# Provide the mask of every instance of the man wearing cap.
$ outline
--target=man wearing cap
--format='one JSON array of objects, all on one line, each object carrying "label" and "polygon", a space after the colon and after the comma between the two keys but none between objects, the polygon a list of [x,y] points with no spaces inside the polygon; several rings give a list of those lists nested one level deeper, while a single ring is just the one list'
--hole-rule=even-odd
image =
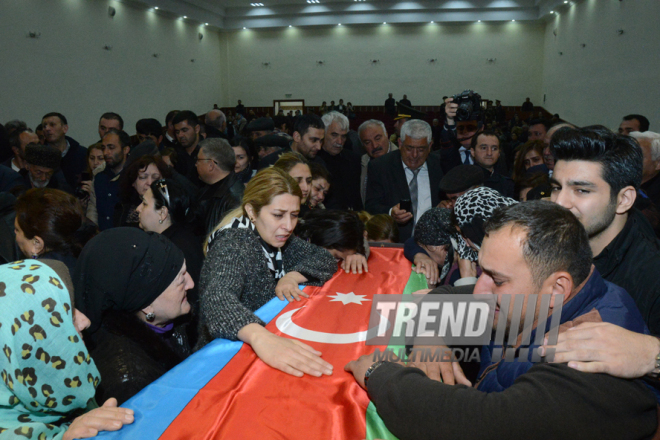
[{"label": "man wearing cap", "polygon": [[305,157],[308,161],[318,163],[325,167],[325,162],[317,155],[322,146],[325,134],[325,125],[322,119],[318,115],[312,114],[307,114],[296,118],[293,135],[293,141],[288,149],[284,148],[277,152],[270,154],[259,161],[259,170],[274,164],[278,160],[280,155],[289,151],[294,151],[299,153]]},{"label": "man wearing cap", "polygon": [[386,127],[382,121],[371,119],[362,123],[358,129],[358,136],[366,152],[361,158],[360,194],[364,205],[366,199],[367,171],[369,162],[374,159],[382,156],[392,151],[398,150],[398,146],[390,141],[388,137]]},{"label": "man wearing cap", "polygon": [[439,207],[453,210],[457,198],[470,190],[484,185],[484,174],[481,168],[475,165],[461,165],[452,169],[444,176],[440,182],[440,190],[445,193],[446,199],[440,202]]},{"label": "man wearing cap", "polygon": [[68,128],[68,123],[66,117],[60,113],[52,112],[43,116],[42,120],[42,124],[46,143],[59,149],[61,154],[61,159],[60,168],[70,188],[76,188],[80,182],[82,172],[86,170],[87,166],[86,149],[73,139],[67,136]]},{"label": "man wearing cap", "polygon": [[[410,120],[401,129],[400,149],[389,153],[369,163],[365,209],[372,214],[391,214],[399,226],[400,243],[411,237],[415,223],[425,211],[438,204],[440,198],[439,183],[443,176],[439,158],[435,155],[430,155],[432,144],[432,136],[430,124],[420,120]],[[400,206],[402,201],[409,202],[409,207]]]},{"label": "man wearing cap", "polygon": [[30,143],[25,147],[26,163],[26,168],[20,171],[25,189],[38,188],[49,188],[62,190],[67,192],[73,194],[73,191],[66,181],[65,177],[60,169],[62,158],[61,152],[55,147],[51,145],[42,145],[34,143]]},{"label": "man wearing cap", "polygon": [[500,142],[495,132],[488,130],[479,133],[472,137],[470,149],[470,153],[474,161],[482,170],[485,178],[484,182],[484,186],[494,189],[504,196],[514,198],[514,184],[513,180],[497,172],[495,168],[500,156]]},{"label": "man wearing cap", "polygon": [[260,117],[251,121],[247,124],[246,129],[249,133],[250,139],[254,140],[260,137],[273,133],[275,127],[273,119],[264,117]]},{"label": "man wearing cap", "polygon": [[254,140],[255,147],[260,160],[267,156],[280,151],[281,150],[286,150],[290,151],[290,142],[287,136],[274,133],[262,136]]}]

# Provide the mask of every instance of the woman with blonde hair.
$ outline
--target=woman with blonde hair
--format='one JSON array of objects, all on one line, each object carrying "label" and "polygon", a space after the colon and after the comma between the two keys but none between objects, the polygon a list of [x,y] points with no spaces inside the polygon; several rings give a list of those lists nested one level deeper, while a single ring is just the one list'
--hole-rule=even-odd
[{"label": "woman with blonde hair", "polygon": [[229,213],[210,235],[207,245],[207,257],[200,277],[201,309],[198,349],[216,338],[240,340],[250,345],[260,359],[270,366],[295,376],[332,374],[332,365],[319,358],[321,353],[298,341],[278,336],[265,329],[264,323],[253,313],[275,296],[282,300],[295,301],[308,296],[298,288],[299,284],[320,285],[332,277],[338,264],[328,251],[298,238],[292,234],[299,217],[302,192],[294,179],[282,169],[272,167],[261,170],[247,184],[241,206]]}]

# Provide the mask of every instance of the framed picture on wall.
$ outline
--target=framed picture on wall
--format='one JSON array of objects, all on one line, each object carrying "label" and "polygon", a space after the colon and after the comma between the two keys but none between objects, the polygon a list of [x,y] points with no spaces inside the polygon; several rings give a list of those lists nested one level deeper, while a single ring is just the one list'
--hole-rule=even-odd
[{"label": "framed picture on wall", "polygon": [[285,117],[290,114],[290,116],[294,116],[305,113],[305,100],[273,100],[274,114],[277,115],[281,109]]}]

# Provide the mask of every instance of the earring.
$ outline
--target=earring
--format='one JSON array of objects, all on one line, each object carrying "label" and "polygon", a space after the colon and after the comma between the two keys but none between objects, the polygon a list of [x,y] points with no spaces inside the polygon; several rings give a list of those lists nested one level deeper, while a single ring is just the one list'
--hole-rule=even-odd
[{"label": "earring", "polygon": [[146,320],[149,322],[153,322],[155,319],[155,314],[152,312],[150,312],[146,314]]},{"label": "earring", "polygon": [[161,219],[159,219],[159,224],[162,224],[163,222],[163,220]]},{"label": "earring", "polygon": [[38,254],[33,253],[32,255],[32,259],[38,259]]}]

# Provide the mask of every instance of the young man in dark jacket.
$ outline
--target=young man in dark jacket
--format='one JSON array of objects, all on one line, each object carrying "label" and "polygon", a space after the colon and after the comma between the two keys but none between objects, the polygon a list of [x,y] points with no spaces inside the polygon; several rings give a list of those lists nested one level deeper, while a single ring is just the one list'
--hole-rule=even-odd
[{"label": "young man in dark jacket", "polygon": [[[629,381],[608,376],[582,373],[563,365],[533,364],[524,356],[511,363],[487,355],[493,353],[492,344],[482,348],[482,371],[475,387],[443,384],[427,377],[422,370],[387,362],[375,362],[369,354],[345,366],[366,390],[388,428],[401,439],[441,438],[446,439],[520,438],[535,439],[573,438],[626,439],[649,438],[657,429],[657,400],[655,394],[642,381]],[[514,326],[518,322],[503,302],[504,295],[524,295],[523,314],[531,294],[551,295],[550,314],[562,300],[560,331],[582,321],[610,321],[636,331],[646,331],[642,319],[631,298],[620,288],[604,281],[592,265],[588,238],[584,229],[569,211],[548,202],[537,201],[509,206],[497,211],[485,226],[486,233],[479,258],[483,271],[473,293],[495,296],[496,302],[493,329],[497,329],[499,320],[506,319],[506,330],[522,333],[524,325]],[[514,350],[516,358],[522,351],[520,342],[516,347],[506,347],[505,351]],[[541,317],[540,308],[535,308],[534,327]],[[536,329],[532,327],[530,340],[534,342]],[[542,332],[549,331],[549,319]],[[419,366],[428,371],[426,363]],[[530,345],[530,354],[536,350]]]},{"label": "young man in dark jacket", "polygon": [[566,127],[558,130],[553,136],[551,146],[556,162],[552,178],[552,201],[569,209],[580,221],[587,231],[594,258],[594,264],[605,279],[624,288],[633,298],[652,334],[660,335],[660,278],[656,273],[660,265],[660,243],[656,238],[652,227],[641,213],[633,208],[642,179],[643,153],[637,141],[631,137],[615,134],[603,127],[596,126],[579,129]]}]

